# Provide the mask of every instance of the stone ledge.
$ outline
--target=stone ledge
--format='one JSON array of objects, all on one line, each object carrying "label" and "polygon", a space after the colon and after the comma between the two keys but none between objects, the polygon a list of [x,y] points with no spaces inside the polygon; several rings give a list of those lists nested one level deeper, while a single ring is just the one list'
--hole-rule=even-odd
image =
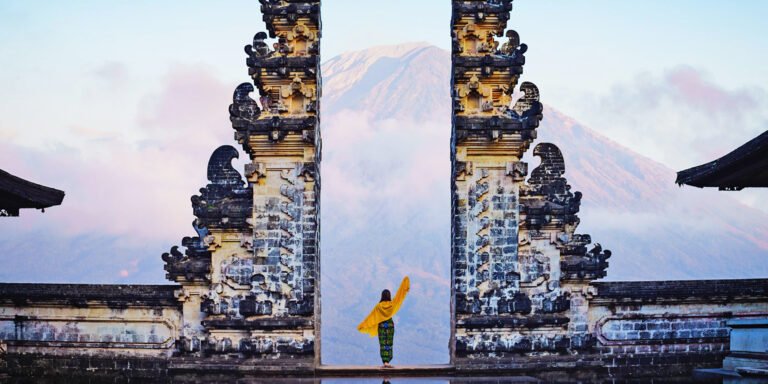
[{"label": "stone ledge", "polygon": [[168,359],[159,358],[150,358],[103,356],[56,356],[40,354],[8,354],[6,358],[8,375],[14,378],[51,377],[61,378],[63,383],[68,381],[63,378],[74,377],[87,377],[112,376],[116,375],[137,378],[161,378],[167,376]]},{"label": "stone ledge", "polygon": [[535,356],[514,358],[501,360],[490,358],[457,359],[455,376],[500,374],[511,375],[537,375],[543,373],[554,375],[560,374],[570,378],[588,378],[607,374],[615,378],[642,377],[688,376],[697,368],[715,368],[721,365],[723,353],[719,352],[687,354],[661,353],[642,355],[625,354],[610,356],[601,356],[596,354],[584,355]]},{"label": "stone ledge", "polygon": [[456,369],[451,365],[445,364],[443,365],[437,364],[435,365],[420,365],[416,366],[406,365],[397,365],[392,368],[383,368],[380,366],[355,366],[341,365],[337,366],[329,365],[323,365],[316,368],[316,375],[323,377],[360,377],[371,376],[376,377],[385,376],[408,377],[423,377],[452,376]]},{"label": "stone ledge", "polygon": [[202,322],[203,326],[219,329],[242,329],[251,330],[255,329],[262,330],[270,330],[289,329],[293,330],[302,329],[313,329],[313,321],[309,318],[265,318],[263,319],[222,319],[206,320]]},{"label": "stone ledge", "polygon": [[107,285],[85,284],[48,284],[26,283],[0,283],[0,304],[10,303],[17,306],[36,304],[51,304],[78,307],[87,307],[90,302],[102,302],[111,307],[123,308],[141,306],[171,306],[176,307],[180,305],[173,292],[181,287],[177,285]]},{"label": "stone ledge", "polygon": [[397,366],[393,369],[385,369],[375,366],[315,366],[313,358],[277,360],[268,359],[206,358],[146,358],[79,356],[54,356],[29,354],[25,355],[9,355],[7,374],[17,378],[44,377],[111,377],[116,375],[122,377],[162,379],[172,377],[183,382],[185,377],[196,380],[207,376],[223,378],[230,380],[239,377],[279,378],[360,377],[480,377],[499,376],[520,377],[533,376],[543,379],[559,377],[564,378],[599,378],[607,374],[614,378],[643,377],[663,377],[667,375],[689,375],[695,368],[712,368],[720,365],[721,354],[698,354],[694,356],[682,356],[670,354],[659,354],[642,357],[628,355],[609,359],[598,355],[565,356],[543,356],[514,359],[496,360],[487,358],[477,359],[458,359],[457,365],[447,365]]},{"label": "stone ledge", "polygon": [[690,302],[723,303],[759,301],[768,301],[768,279],[744,279],[742,280],[701,280],[679,281],[644,281],[622,282],[599,282],[590,284],[597,289],[597,293],[589,302],[598,304],[605,303],[683,303]]},{"label": "stone ledge", "polygon": [[257,359],[222,359],[200,358],[174,358],[169,361],[168,370],[174,374],[193,373],[237,375],[251,375],[256,374],[269,377],[294,376],[314,376],[315,370],[313,358],[305,359],[283,360]]},{"label": "stone ledge", "polygon": [[737,318],[728,320],[727,325],[731,328],[768,328],[768,318],[761,317],[759,318]]},{"label": "stone ledge", "polygon": [[456,328],[473,329],[502,328],[523,329],[538,328],[546,326],[560,328],[567,326],[571,320],[568,317],[555,315],[533,315],[524,317],[500,316],[468,316],[465,318],[458,318],[456,324]]}]

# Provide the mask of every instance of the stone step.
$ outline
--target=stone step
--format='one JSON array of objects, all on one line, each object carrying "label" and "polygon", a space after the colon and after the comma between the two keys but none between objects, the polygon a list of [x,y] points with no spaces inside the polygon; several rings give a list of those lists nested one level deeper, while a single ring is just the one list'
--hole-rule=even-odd
[{"label": "stone step", "polygon": [[[285,361],[251,360],[221,360],[217,361],[203,358],[173,358],[169,364],[169,374],[174,375],[194,374],[198,378],[200,374],[207,375],[220,375],[229,376],[233,375],[247,377],[255,376],[270,377],[276,380],[281,377],[290,378],[366,378],[385,378],[389,377],[412,378],[451,378],[456,375],[456,368],[452,365],[398,365],[391,368],[384,368],[380,366],[340,365],[324,365],[316,367],[309,363],[298,363]],[[503,379],[503,383],[538,383],[540,380],[527,376],[510,376]],[[471,380],[478,379],[478,375],[472,375]]]},{"label": "stone step", "polygon": [[168,369],[170,373],[197,373],[204,372],[208,374],[229,374],[248,375],[261,374],[271,376],[313,376],[315,371],[314,365],[310,362],[283,361],[277,360],[247,359],[217,360],[205,358],[174,358],[169,361]]},{"label": "stone step", "polygon": [[433,377],[447,376],[451,375],[455,372],[455,368],[451,365],[397,365],[390,368],[384,368],[380,366],[333,365],[323,365],[317,368],[316,372],[318,376],[331,377],[390,376],[397,376],[401,377],[405,376],[420,377],[430,376]]}]

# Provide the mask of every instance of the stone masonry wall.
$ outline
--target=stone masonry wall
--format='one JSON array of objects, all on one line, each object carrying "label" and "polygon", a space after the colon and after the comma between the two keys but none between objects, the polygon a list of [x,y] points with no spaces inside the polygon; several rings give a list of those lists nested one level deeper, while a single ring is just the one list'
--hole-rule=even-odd
[{"label": "stone masonry wall", "polygon": [[176,349],[176,341],[179,337],[182,321],[181,306],[174,293],[178,286],[79,285],[61,284],[0,284],[0,354],[8,371],[14,375],[53,374],[73,369],[111,371],[129,368],[132,361],[138,373],[144,366],[156,372],[159,365],[166,365]]},{"label": "stone masonry wall", "polygon": [[612,372],[623,372],[627,373],[660,370],[679,373],[688,373],[695,367],[721,367],[725,355],[729,352],[730,330],[726,324],[728,320],[758,318],[768,316],[768,280],[713,280],[707,281],[620,282],[592,283],[597,293],[590,298],[589,317],[590,329],[596,336],[599,342],[594,352],[599,353],[606,369]]}]

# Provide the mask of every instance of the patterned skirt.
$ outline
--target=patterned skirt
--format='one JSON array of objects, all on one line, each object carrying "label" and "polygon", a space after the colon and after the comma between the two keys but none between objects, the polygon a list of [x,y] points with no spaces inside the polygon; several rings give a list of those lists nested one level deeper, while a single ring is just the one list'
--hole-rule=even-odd
[{"label": "patterned skirt", "polygon": [[380,348],[380,355],[383,363],[388,363],[392,360],[393,356],[393,339],[395,331],[393,319],[389,319],[378,324],[378,336]]}]

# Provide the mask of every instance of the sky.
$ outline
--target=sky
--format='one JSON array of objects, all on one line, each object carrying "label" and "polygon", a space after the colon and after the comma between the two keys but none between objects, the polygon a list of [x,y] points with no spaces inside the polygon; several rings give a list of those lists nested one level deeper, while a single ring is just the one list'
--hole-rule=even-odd
[{"label": "sky", "polygon": [[[88,0],[65,2],[0,0],[0,101],[0,138],[38,148],[54,145],[82,146],[82,140],[71,135],[71,127],[117,133],[133,141],[148,139],[147,133],[133,128],[132,118],[147,93],[156,91],[163,78],[180,66],[202,68],[224,82],[237,83],[246,79],[242,47],[256,31],[264,30],[257,1],[224,1],[215,6],[199,1],[121,1],[108,2]],[[768,3],[755,0],[730,2],[685,0],[629,2],[607,1],[517,0],[510,24],[530,47],[525,76],[538,84],[545,102],[593,126],[624,145],[633,144],[638,138],[632,132],[612,127],[621,124],[606,117],[600,106],[626,88],[634,89],[653,78],[663,78],[679,68],[693,68],[708,81],[730,91],[765,97],[763,85],[768,83],[768,44],[763,38],[768,30],[761,18],[768,10]],[[427,0],[390,0],[385,5],[367,0],[326,0],[323,5],[323,55],[326,60],[343,52],[380,45],[424,41],[446,49],[449,44],[450,1]],[[654,136],[635,149],[677,169],[694,165],[695,161],[654,149]],[[731,130],[735,141],[743,142],[756,134],[757,128]]]},{"label": "sky", "polygon": [[[58,230],[76,234],[99,228],[117,236],[130,232],[160,240],[179,234],[177,225],[135,225],[149,211],[170,208],[158,198],[156,207],[147,202],[144,211],[113,202],[130,200],[136,192],[124,183],[140,184],[149,195],[167,197],[175,187],[193,191],[204,182],[206,157],[218,144],[231,142],[227,110],[233,88],[248,79],[242,47],[263,27],[257,0],[217,2],[216,7],[205,1],[78,1],[1,0],[0,13],[0,168],[65,189],[90,188],[93,197],[68,196],[66,203],[82,218]],[[768,46],[768,25],[760,19],[768,10],[767,2],[742,0],[729,3],[691,0],[627,2],[607,1],[517,0],[510,24],[529,46],[524,80],[536,82],[542,93],[542,101],[585,124],[618,143],[674,169],[684,169],[717,158],[768,129]],[[341,53],[383,45],[422,41],[444,48],[449,46],[450,1],[392,0],[385,4],[364,0],[326,0],[323,4],[323,57],[325,61]],[[768,211],[763,191],[744,191],[731,195],[756,208]],[[167,215],[189,216],[187,195]],[[31,227],[43,225],[47,220],[30,215],[14,224]],[[88,168],[85,173],[67,175],[66,163],[73,168]],[[103,224],[106,206],[116,218]],[[184,168],[184,177],[163,176]],[[46,166],[52,161],[62,168]]]}]

